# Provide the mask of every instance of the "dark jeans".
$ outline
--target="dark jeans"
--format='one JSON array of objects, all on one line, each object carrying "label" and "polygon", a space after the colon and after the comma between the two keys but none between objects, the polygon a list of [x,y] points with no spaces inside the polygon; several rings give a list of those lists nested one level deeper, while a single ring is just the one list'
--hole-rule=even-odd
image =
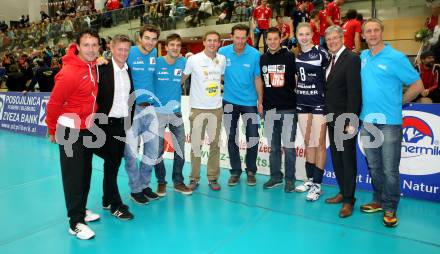
[{"label": "dark jeans", "polygon": [[[61,169],[64,193],[68,217],[70,218],[70,227],[74,228],[77,223],[85,223],[84,219],[90,186],[92,167],[92,149],[88,148],[83,145],[83,138],[87,136],[91,136],[90,132],[86,130],[79,132],[78,139],[70,147],[66,145],[59,145]],[[80,130],[73,130],[67,127],[63,137],[57,127],[57,140],[63,139],[68,141],[70,135],[74,136],[73,132],[77,132]]]},{"label": "dark jeans", "polygon": [[297,117],[296,110],[292,109],[288,110],[274,110],[265,111],[265,126],[264,128],[266,136],[270,145],[270,154],[269,158],[270,166],[270,173],[271,179],[278,180],[282,180],[283,176],[281,170],[282,152],[281,150],[283,142],[283,149],[285,157],[284,165],[285,173],[285,181],[295,181],[296,179],[295,175],[296,169],[296,151],[294,142],[295,142],[297,126]]},{"label": "dark jeans", "polygon": [[259,29],[259,32],[255,32],[255,37],[254,46],[258,51],[259,49],[259,43],[261,36],[262,35],[263,35],[264,51],[265,53],[267,50],[267,46],[266,42],[267,36],[267,29]]},{"label": "dark jeans", "polygon": [[[372,178],[373,194],[373,201],[381,204],[384,210],[392,211],[396,211],[400,198],[401,193],[400,186],[400,180],[399,167],[401,156],[402,126],[400,125],[395,125],[375,124],[363,123],[360,135],[362,139],[366,138],[371,143],[375,135],[381,143],[377,148],[364,148],[368,166]],[[371,131],[371,127],[376,127],[379,131]],[[377,134],[383,133],[383,137]]]},{"label": "dark jeans", "polygon": [[182,118],[182,114],[180,113],[169,114],[165,114],[157,113],[159,124],[158,132],[159,136],[159,161],[157,165],[155,165],[155,174],[158,180],[158,183],[167,183],[165,180],[166,175],[166,171],[165,166],[163,161],[164,145],[164,131],[167,126],[171,134],[172,144],[174,151],[173,167],[172,178],[174,184],[178,184],[183,183],[184,179],[182,172],[185,161],[185,135],[184,126]]},{"label": "dark jeans", "polygon": [[338,151],[336,144],[342,141],[339,134],[335,132],[334,125],[332,124],[328,124],[328,128],[330,144],[330,148],[333,166],[336,177],[337,182],[339,186],[339,192],[343,197],[343,203],[354,204],[356,199],[355,200],[356,179],[357,173],[356,150],[356,143],[357,135],[350,139],[343,141],[342,146],[343,149]]},{"label": "dark jeans", "polygon": [[238,122],[241,114],[246,128],[246,142],[247,142],[245,159],[246,167],[246,172],[257,173],[256,161],[258,152],[258,142],[253,142],[259,140],[258,125],[258,115],[256,106],[244,106],[233,104],[224,100],[223,99],[224,121],[228,142],[228,150],[231,167],[230,174],[240,176],[242,172],[239,145],[239,133],[237,131]]},{"label": "dark jeans", "polygon": [[102,125],[98,125],[104,132],[106,136],[106,141],[104,145],[100,148],[94,149],[94,153],[103,159],[104,159],[104,168],[103,191],[103,204],[110,204],[112,210],[118,208],[122,203],[122,202],[118,187],[117,182],[118,173],[124,153],[125,143],[122,141],[116,139],[115,137],[125,137],[125,132],[123,122],[121,120],[113,122],[111,117],[108,124]]}]

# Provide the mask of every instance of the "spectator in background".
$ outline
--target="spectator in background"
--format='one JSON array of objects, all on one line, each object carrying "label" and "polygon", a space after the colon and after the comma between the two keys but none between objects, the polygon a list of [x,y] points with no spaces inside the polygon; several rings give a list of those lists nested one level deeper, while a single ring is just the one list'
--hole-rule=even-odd
[{"label": "spectator in background", "polygon": [[357,11],[353,9],[349,9],[347,12],[346,17],[347,20],[342,27],[344,32],[344,44],[347,48],[355,53],[360,54],[361,48],[361,23],[356,19],[357,17]]},{"label": "spectator in background", "polygon": [[26,83],[30,80],[31,80],[33,76],[33,72],[32,67],[29,61],[29,56],[26,54],[22,54],[19,59],[18,61],[18,65],[20,72],[22,72],[24,75],[26,79]]},{"label": "spectator in background", "polygon": [[200,23],[200,25],[204,26],[205,24],[205,19],[211,16],[212,16],[213,7],[212,3],[208,0],[203,0],[200,5],[198,14],[198,18]]},{"label": "spectator in background", "polygon": [[57,52],[59,57],[61,57],[65,55],[66,53],[66,47],[64,43],[65,42],[60,42],[59,44],[58,42],[58,47],[57,51],[59,52]]},{"label": "spectator in background", "polygon": [[247,20],[247,12],[246,1],[244,0],[237,0],[235,3],[235,9],[236,13],[238,16],[238,21],[242,22],[243,21]]},{"label": "spectator in background", "polygon": [[419,72],[422,81],[425,89],[424,89],[416,100],[417,102],[424,103],[440,103],[440,92],[438,84],[439,80],[439,72],[440,66],[435,63],[434,53],[431,51],[424,51],[420,56],[421,61],[416,67]]},{"label": "spectator in background", "polygon": [[327,11],[326,9],[329,3],[329,1],[327,0],[323,0],[323,8],[320,12],[319,10],[319,20],[320,30],[319,28],[320,34],[320,41],[322,42],[319,44],[325,48],[326,48],[326,43],[324,38],[325,36],[325,31],[328,26],[327,19]]},{"label": "spectator in background", "polygon": [[8,91],[13,92],[22,92],[26,90],[26,86],[27,80],[26,76],[21,72],[20,71],[18,65],[14,64],[9,67],[9,73],[7,74],[7,78],[6,85],[8,89]]},{"label": "spectator in background", "polygon": [[134,9],[126,9],[130,7],[130,0],[122,0],[121,4],[123,5],[121,7],[123,8],[120,13],[121,17],[124,21],[128,23],[131,17],[130,16],[130,12],[134,11],[132,10]]},{"label": "spectator in background", "polygon": [[118,14],[116,10],[118,10],[120,7],[121,6],[119,0],[108,0],[105,6],[106,6],[107,11],[111,12],[112,21],[114,26],[116,26],[118,23]]},{"label": "spectator in background", "polygon": [[178,11],[177,13],[177,8],[176,3],[172,2],[171,3],[169,6],[169,15],[170,29],[177,29],[176,27],[178,19],[179,20],[181,20],[181,15],[180,17]]},{"label": "spectator in background", "polygon": [[25,15],[21,15],[20,20],[19,18],[20,27],[25,27]]},{"label": "spectator in background", "polygon": [[326,11],[327,17],[327,24],[328,26],[335,25],[341,25],[341,17],[340,13],[341,11],[341,7],[345,2],[345,0],[334,0],[334,1],[328,4],[327,7]]},{"label": "spectator in background", "polygon": [[40,11],[41,22],[42,21],[43,21],[47,19],[50,19],[49,15],[43,11]]},{"label": "spectator in background", "polygon": [[434,32],[435,26],[437,26],[439,21],[438,17],[440,13],[440,7],[437,3],[437,5],[433,5],[431,11],[431,16],[426,19],[425,26],[427,28],[431,31]]},{"label": "spectator in background", "polygon": [[292,12],[293,8],[294,10],[295,4],[295,0],[282,0],[280,4],[281,6],[284,10],[284,15],[282,16],[289,16]]},{"label": "spectator in background", "polygon": [[216,23],[217,24],[223,24],[227,23],[226,20],[227,14],[227,10],[225,9],[218,17],[218,19]]},{"label": "spectator in background", "polygon": [[226,21],[227,19],[229,24],[231,21],[232,15],[233,13],[235,0],[226,0],[226,7],[227,5],[226,10],[227,12]]},{"label": "spectator in background", "polygon": [[158,23],[160,26],[162,30],[168,30],[170,26],[170,18],[169,16],[170,10],[169,6],[166,5],[164,0],[161,0],[158,4],[156,8],[157,17]]},{"label": "spectator in background", "polygon": [[313,10],[315,9],[314,5],[311,0],[301,0],[297,2],[300,4],[304,4],[305,7],[305,11],[310,15]]},{"label": "spectator in background", "polygon": [[290,26],[285,22],[284,21],[282,16],[278,15],[276,18],[277,25],[275,26],[279,29],[281,33],[281,46],[286,46],[287,48],[288,44],[290,35]]},{"label": "spectator in background", "polygon": [[66,16],[65,11],[65,7],[63,3],[63,6],[56,11],[55,14],[56,17],[64,18]]},{"label": "spectator in background", "polygon": [[62,26],[62,31],[66,36],[69,39],[67,40],[71,40],[73,39],[74,31],[74,27],[72,22],[69,16],[67,16],[64,20]]},{"label": "spectator in background", "polygon": [[[18,29],[14,27],[15,28],[10,28],[7,32],[8,36],[11,40],[11,44],[12,42],[10,49],[13,49],[17,42],[18,36],[18,31],[19,31]],[[36,25],[35,25],[36,27],[38,26]]]},{"label": "spectator in background", "polygon": [[253,17],[255,25],[255,36],[254,47],[258,50],[259,50],[259,46],[261,35],[263,35],[264,51],[268,50],[267,49],[266,40],[267,35],[267,31],[270,26],[270,24],[273,14],[272,15],[272,10],[267,4],[267,0],[262,0],[260,5],[255,8],[253,15]]},{"label": "spectator in background", "polygon": [[4,68],[1,64],[0,62],[0,79],[2,79],[6,74],[6,68]]},{"label": "spectator in background", "polygon": [[67,12],[66,10],[67,15],[74,15],[76,14],[75,5],[74,7],[73,3],[69,3],[66,8]]},{"label": "spectator in background", "polygon": [[268,4],[271,8],[274,14],[282,16],[280,14],[281,7],[280,2],[279,0],[268,0]]},{"label": "spectator in background", "polygon": [[310,21],[309,20],[309,16],[306,10],[306,6],[305,3],[302,3],[298,5],[298,7],[293,12],[291,17],[293,21],[293,30],[294,34],[296,34],[296,30],[299,23],[306,22]]},{"label": "spectator in background", "polygon": [[5,21],[1,21],[0,24],[0,31],[4,33],[8,30],[8,26]]},{"label": "spectator in background", "polygon": [[58,73],[62,66],[61,67],[60,59],[54,58],[53,57],[51,65],[51,69],[56,73]]},{"label": "spectator in background", "polygon": [[13,54],[8,51],[4,54],[4,55],[2,59],[2,66],[5,68],[7,73],[10,72],[10,67],[14,62]]},{"label": "spectator in background", "polygon": [[54,86],[54,78],[57,73],[58,73],[59,69],[53,69],[46,64],[46,62],[40,59],[36,61],[38,66],[32,79],[32,80],[29,85],[25,90],[27,91],[25,92],[34,91],[35,85],[38,83],[40,93],[41,92],[51,92]]},{"label": "spectator in background", "polygon": [[319,13],[317,10],[313,10],[310,15],[310,24],[312,29],[313,35],[312,40],[314,45],[321,45],[321,37],[320,24]]},{"label": "spectator in background", "polygon": [[81,12],[79,13],[91,11],[90,4],[90,2],[88,1],[84,1],[86,2],[81,2],[79,6],[77,8],[77,12]]}]

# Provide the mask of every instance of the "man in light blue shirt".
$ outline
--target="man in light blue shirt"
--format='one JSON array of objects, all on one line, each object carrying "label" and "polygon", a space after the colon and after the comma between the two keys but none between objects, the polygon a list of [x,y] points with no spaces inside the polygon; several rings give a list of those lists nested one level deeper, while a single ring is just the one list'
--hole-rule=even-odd
[{"label": "man in light blue shirt", "polygon": [[177,34],[171,34],[166,37],[165,45],[166,55],[158,58],[154,75],[154,90],[158,100],[156,108],[159,124],[158,132],[159,136],[159,157],[157,165],[155,167],[156,176],[158,180],[158,187],[156,193],[160,196],[166,196],[166,186],[167,182],[165,181],[166,171],[162,156],[164,152],[164,135],[166,126],[172,135],[171,137],[174,154],[172,178],[174,185],[174,190],[182,193],[186,195],[192,194],[192,190],[185,185],[182,171],[185,161],[185,133],[181,110],[181,98],[182,92],[181,81],[186,62],[186,58],[182,57],[180,53],[182,45],[182,38]]},{"label": "man in light blue shirt", "polygon": [[231,175],[227,185],[232,186],[238,184],[242,171],[239,144],[239,132],[237,132],[238,121],[241,115],[246,131],[246,155],[245,159],[247,178],[247,184],[251,186],[257,185],[255,176],[257,169],[256,161],[258,152],[258,144],[259,140],[258,127],[258,112],[262,113],[262,92],[263,88],[260,73],[260,53],[255,49],[246,43],[249,32],[249,27],[242,24],[238,24],[232,27],[231,33],[233,44],[220,48],[219,53],[226,57],[226,66],[224,78],[224,96],[223,101],[225,130],[228,136],[228,149],[231,167]]},{"label": "man in light blue shirt", "polygon": [[384,211],[383,224],[388,227],[396,227],[398,222],[396,212],[400,196],[400,184],[399,167],[401,155],[402,125],[402,84],[411,85],[403,96],[403,103],[411,102],[424,88],[419,76],[405,55],[383,42],[383,33],[384,27],[382,21],[375,19],[369,19],[363,24],[362,31],[370,50],[362,51],[361,58],[362,103],[362,109],[360,117],[363,123],[361,131],[361,140],[364,147],[368,165],[372,179],[373,191],[373,202],[361,206],[361,211],[369,213]]},{"label": "man in light blue shirt", "polygon": [[[157,27],[151,25],[147,25],[141,28],[137,45],[132,47],[129,54],[127,62],[132,80],[136,97],[136,102],[133,123],[130,129],[126,131],[125,162],[125,166],[129,179],[129,184],[131,191],[131,199],[138,204],[148,204],[149,199],[154,200],[160,198],[157,194],[153,192],[149,186],[153,165],[157,162],[159,140],[157,135],[158,125],[158,120],[153,106],[156,100],[154,93],[153,76],[156,69],[157,52],[156,47],[160,31]],[[142,136],[143,154],[139,166],[137,159],[139,139]]]}]

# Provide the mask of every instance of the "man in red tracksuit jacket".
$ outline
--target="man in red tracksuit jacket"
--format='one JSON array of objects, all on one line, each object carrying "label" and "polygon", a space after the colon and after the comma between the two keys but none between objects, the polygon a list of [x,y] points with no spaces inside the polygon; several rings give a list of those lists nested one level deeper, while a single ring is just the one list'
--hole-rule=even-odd
[{"label": "man in red tracksuit jacket", "polygon": [[98,78],[96,63],[99,47],[99,35],[91,31],[84,31],[78,35],[76,43],[70,46],[66,55],[62,59],[63,67],[55,77],[55,85],[48,103],[46,121],[48,128],[48,134],[50,142],[59,144],[61,169],[66,206],[70,220],[70,233],[80,239],[90,239],[96,234],[86,225],[86,221],[93,221],[99,219],[99,215],[86,210],[87,199],[90,186],[92,167],[92,151],[89,139],[92,133],[88,130],[93,124],[93,116],[97,109],[96,98],[98,91]]}]

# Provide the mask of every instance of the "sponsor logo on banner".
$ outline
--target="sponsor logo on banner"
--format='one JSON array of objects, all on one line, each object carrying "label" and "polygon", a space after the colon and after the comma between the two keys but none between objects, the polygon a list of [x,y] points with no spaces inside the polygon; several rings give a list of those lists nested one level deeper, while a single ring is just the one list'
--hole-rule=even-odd
[{"label": "sponsor logo on banner", "polygon": [[402,146],[401,150],[402,154],[401,168],[400,171],[405,174],[412,175],[424,175],[438,173],[440,172],[440,150],[438,137],[435,135],[440,134],[440,116],[429,113],[418,111],[405,111],[402,125],[403,131]]},{"label": "sponsor logo on banner", "polygon": [[48,99],[43,99],[41,103],[39,117],[39,122],[38,124],[43,126],[47,126],[46,123],[45,118],[46,120],[46,115],[47,109]]},{"label": "sponsor logo on banner", "polygon": [[47,104],[48,102],[50,93],[29,93],[25,95],[23,93],[15,92],[8,92],[4,93],[0,93],[0,128],[3,129],[21,133],[43,136],[47,134],[47,129],[45,121]]}]

